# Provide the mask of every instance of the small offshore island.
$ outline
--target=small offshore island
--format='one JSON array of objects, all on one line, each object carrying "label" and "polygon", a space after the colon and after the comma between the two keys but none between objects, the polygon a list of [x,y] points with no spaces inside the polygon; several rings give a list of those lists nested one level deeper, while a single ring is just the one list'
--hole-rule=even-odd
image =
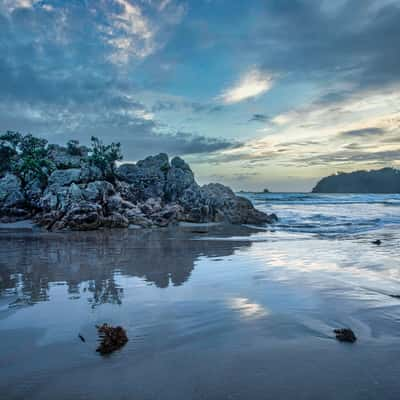
[{"label": "small offshore island", "polygon": [[340,172],[340,173],[323,178],[319,181],[312,191],[314,193],[390,193],[400,193],[400,171],[393,168],[383,168],[378,170],[362,171],[356,171],[349,173]]},{"label": "small offshore island", "polygon": [[145,158],[135,164],[127,163],[117,166],[117,162],[122,160],[120,143],[103,144],[99,139],[92,137],[91,147],[81,146],[78,141],[71,140],[64,146],[50,144],[44,139],[12,132],[8,132],[0,137],[0,221],[4,223],[30,219],[37,225],[50,230],[93,230],[101,228],[154,227],[163,227],[180,222],[202,223],[217,222],[232,224],[257,224],[272,223],[278,219],[274,214],[269,215],[254,208],[250,200],[235,195],[229,187],[216,183],[199,186],[189,165],[179,157],[175,157],[170,161],[167,155],[163,153]]}]

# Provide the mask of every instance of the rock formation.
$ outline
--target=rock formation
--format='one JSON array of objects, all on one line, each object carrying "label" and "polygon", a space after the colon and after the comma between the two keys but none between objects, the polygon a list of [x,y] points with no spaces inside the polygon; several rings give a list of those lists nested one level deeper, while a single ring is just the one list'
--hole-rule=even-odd
[{"label": "rock formation", "polygon": [[313,193],[400,193],[400,171],[392,168],[384,168],[379,170],[363,171],[357,171],[349,173],[340,173],[321,179],[313,189]]},{"label": "rock formation", "polygon": [[[6,171],[0,181],[0,218],[4,223],[32,217],[35,223],[48,229],[91,230],[101,228],[125,228],[131,225],[141,227],[166,226],[182,221],[199,223],[214,222],[224,222],[234,224],[253,224],[270,223],[276,221],[276,216],[266,214],[255,209],[249,200],[235,195],[230,188],[219,184],[209,184],[201,187],[196,183],[193,172],[185,161],[177,156],[170,161],[166,154],[151,156],[134,164],[115,165],[116,155],[109,157],[109,147],[114,151],[116,147],[100,145],[105,152],[101,153],[89,149],[76,142],[69,142],[67,147],[52,145],[46,146],[46,169],[40,166],[40,174],[34,174],[37,168],[25,174],[22,180],[18,175],[21,157],[15,157],[10,164],[15,166]],[[97,158],[92,157],[93,151]]]}]

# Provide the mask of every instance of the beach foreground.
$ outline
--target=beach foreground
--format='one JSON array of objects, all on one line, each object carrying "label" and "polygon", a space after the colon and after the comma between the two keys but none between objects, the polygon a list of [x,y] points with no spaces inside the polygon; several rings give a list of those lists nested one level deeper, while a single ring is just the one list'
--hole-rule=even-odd
[{"label": "beach foreground", "polygon": [[[102,399],[115,398],[165,399],[326,398],[358,399],[375,398],[396,399],[400,394],[399,330],[400,300],[388,296],[400,292],[397,261],[390,248],[371,246],[369,233],[347,240],[334,240],[272,232],[258,232],[244,228],[208,227],[208,234],[189,227],[175,230],[66,233],[1,232],[0,236],[1,278],[0,341],[0,391],[8,399],[66,399],[71,398]],[[130,339],[124,349],[104,358],[96,352],[96,325],[105,322],[124,325]],[[353,346],[335,341],[332,329],[347,325],[356,331],[359,339]],[[398,232],[385,229],[386,240],[398,240]],[[87,340],[84,344],[78,337],[79,333]]]}]

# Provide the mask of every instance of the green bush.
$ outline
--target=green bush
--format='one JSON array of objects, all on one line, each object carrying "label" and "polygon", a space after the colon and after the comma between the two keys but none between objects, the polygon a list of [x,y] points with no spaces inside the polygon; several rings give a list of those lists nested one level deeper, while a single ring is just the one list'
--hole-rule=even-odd
[{"label": "green bush", "polygon": [[7,172],[11,172],[11,168],[12,164],[17,158],[18,154],[17,149],[22,137],[22,135],[16,132],[8,131],[6,133],[0,136],[0,176],[2,176]]},{"label": "green bush", "polygon": [[38,178],[42,184],[46,184],[48,176],[55,168],[54,164],[50,161],[48,157],[47,140],[35,137],[32,134],[22,135],[20,133],[8,131],[7,133],[0,136],[0,156],[2,154],[0,167],[3,173],[7,172],[11,172],[20,178],[24,186],[31,180]]},{"label": "green bush", "polygon": [[115,175],[116,161],[119,161],[123,158],[120,147],[120,143],[114,143],[114,142],[109,145],[104,145],[103,142],[96,137],[92,136],[91,141],[92,145],[89,158],[89,162],[93,165],[99,168],[102,172],[106,179],[113,181],[115,180]]},{"label": "green bush", "polygon": [[[8,131],[8,132],[0,136],[0,176],[4,175],[8,171],[18,176],[24,186],[34,179],[38,178],[43,185],[47,185],[48,176],[57,168],[49,156],[49,152],[52,148],[45,139],[35,137],[31,134],[23,135],[17,132]],[[87,161],[101,170],[105,178],[111,181],[115,181],[115,175],[116,161],[122,160],[122,155],[120,147],[120,143],[112,143],[109,145],[104,145],[102,141],[95,137],[91,137],[91,145],[90,154]],[[70,155],[83,155],[87,150],[84,146],[80,146],[78,141],[74,140],[70,140],[67,144],[67,150]]]}]

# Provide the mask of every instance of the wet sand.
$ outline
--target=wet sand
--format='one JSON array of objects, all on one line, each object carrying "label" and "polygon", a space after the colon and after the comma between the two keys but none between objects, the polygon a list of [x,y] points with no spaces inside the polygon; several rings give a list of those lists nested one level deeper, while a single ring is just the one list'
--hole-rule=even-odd
[{"label": "wet sand", "polygon": [[[400,301],[389,294],[400,294],[400,270],[398,264],[399,232],[387,228],[378,234],[385,239],[381,247],[371,245],[372,234],[355,235],[344,240],[270,231],[260,232],[244,228],[209,227],[200,233],[198,228],[190,226],[172,230],[144,231],[129,230],[80,233],[55,233],[12,231],[0,231],[0,398],[17,399],[308,399],[398,399],[400,395]],[[124,325],[130,339],[125,347],[106,358],[96,353],[96,325],[105,322]],[[357,333],[358,340],[354,345],[337,342],[331,330],[347,325]],[[85,344],[78,337],[79,333],[86,338]]]}]

